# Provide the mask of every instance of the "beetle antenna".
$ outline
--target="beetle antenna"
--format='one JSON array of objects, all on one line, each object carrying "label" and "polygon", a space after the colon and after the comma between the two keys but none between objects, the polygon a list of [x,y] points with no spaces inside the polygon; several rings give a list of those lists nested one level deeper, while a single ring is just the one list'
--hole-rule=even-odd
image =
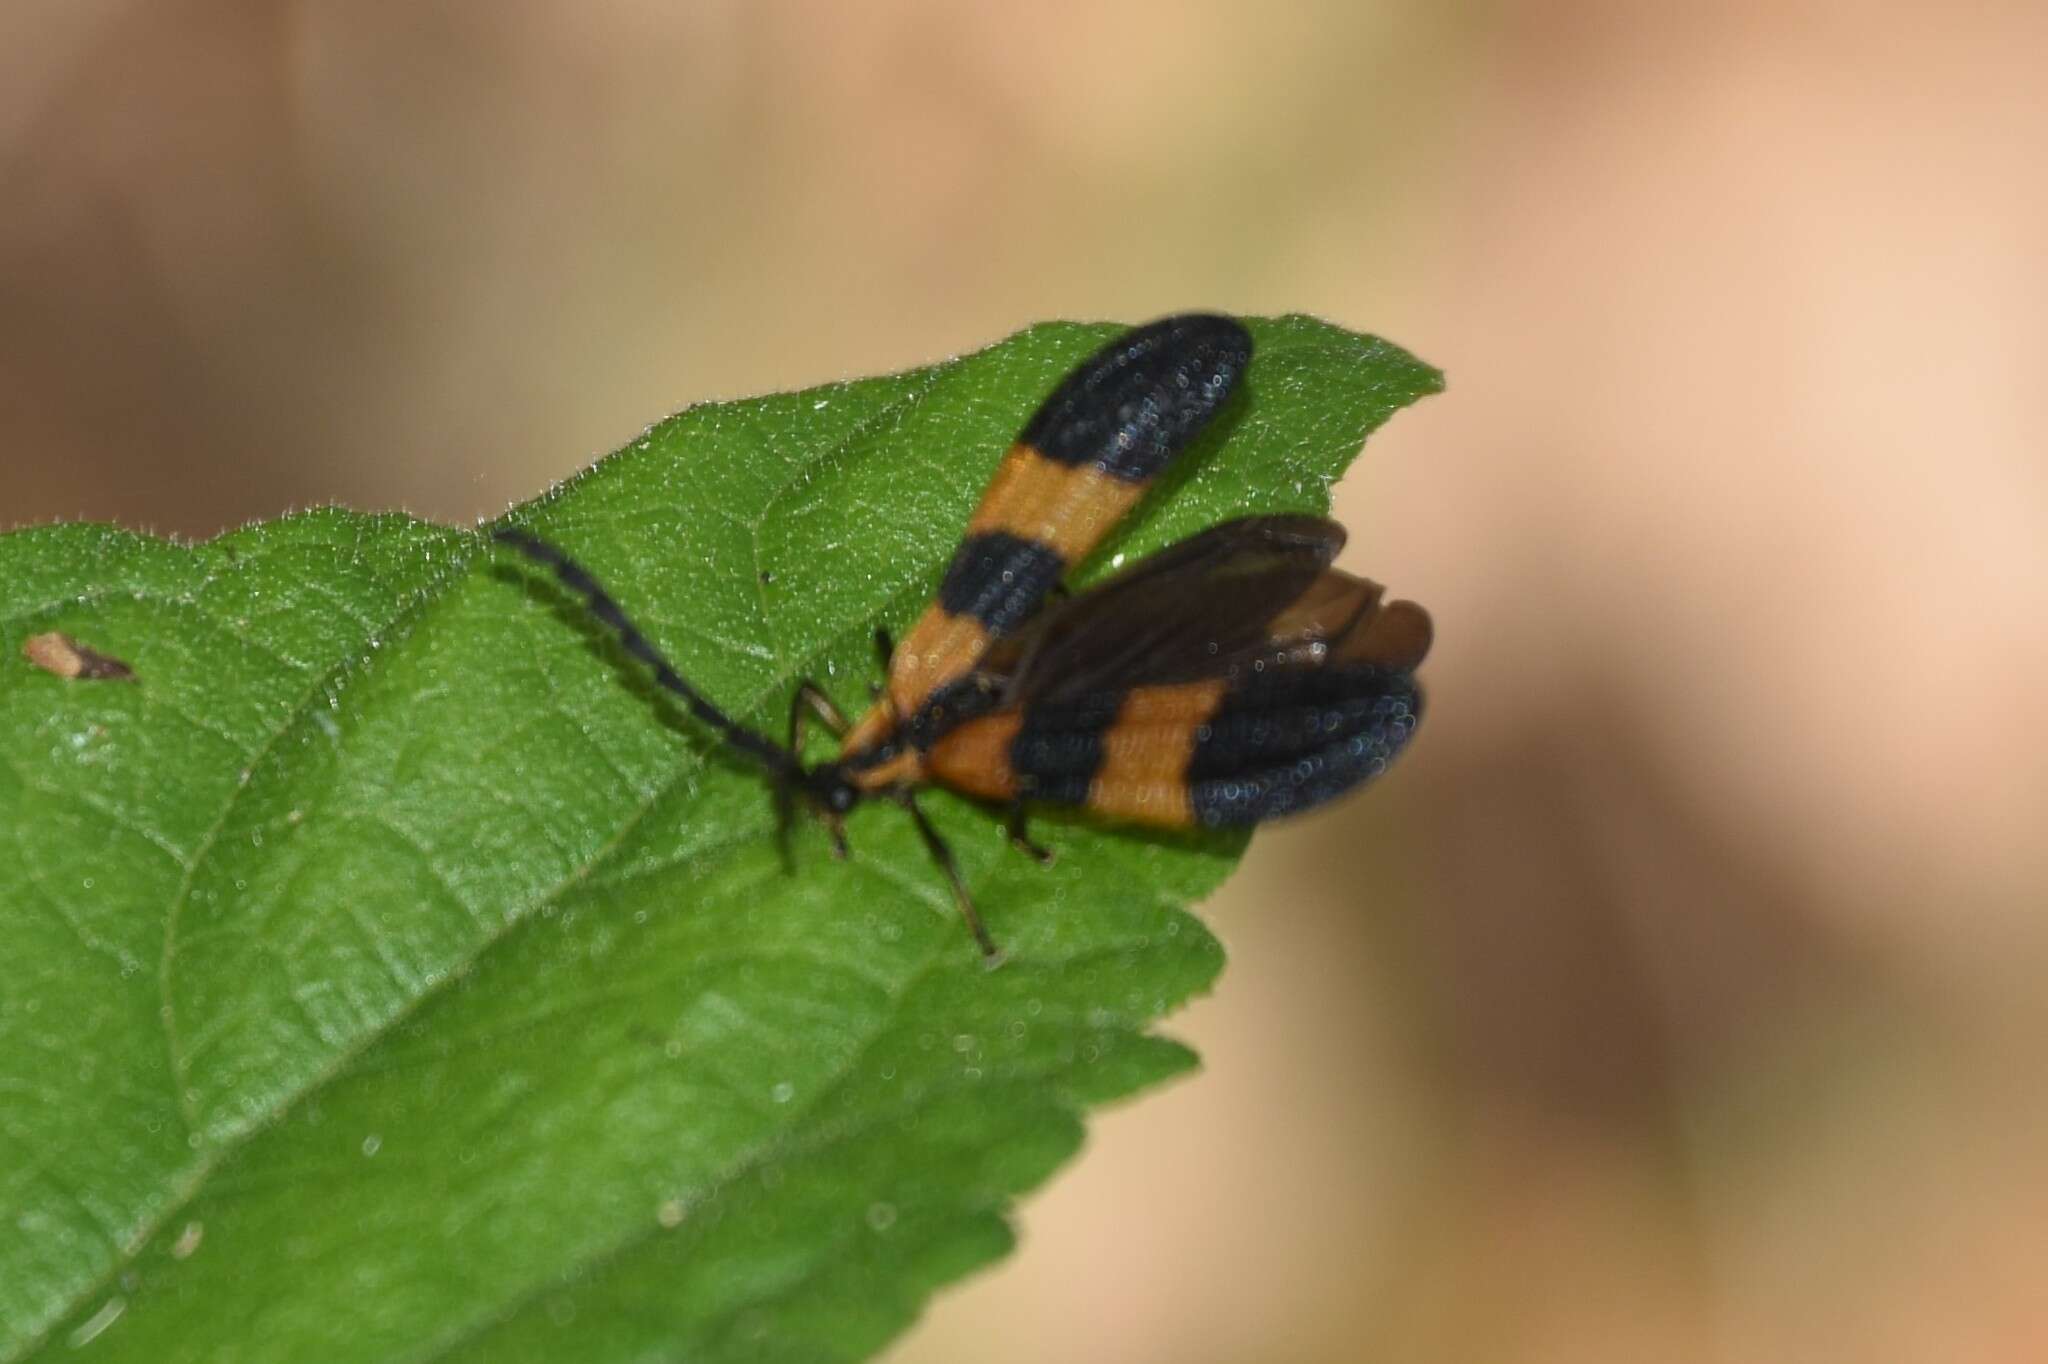
[{"label": "beetle antenna", "polygon": [[734,721],[687,682],[589,571],[554,545],[519,527],[502,527],[491,532],[492,540],[510,546],[550,570],[561,585],[582,597],[590,614],[614,633],[626,651],[649,666],[658,685],[680,698],[695,718],[718,732],[731,746],[751,756],[779,780],[794,781],[803,774],[797,757],[766,737]]}]

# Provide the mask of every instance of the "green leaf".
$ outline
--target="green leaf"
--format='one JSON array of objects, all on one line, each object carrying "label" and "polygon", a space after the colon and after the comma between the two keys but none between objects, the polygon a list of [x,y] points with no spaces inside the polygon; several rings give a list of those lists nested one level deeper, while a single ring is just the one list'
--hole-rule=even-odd
[{"label": "green leaf", "polygon": [[[0,824],[12,833],[0,875],[0,1359],[270,1360],[859,1359],[902,1329],[934,1288],[1006,1253],[1008,1206],[1076,1150],[1083,1110],[1191,1067],[1192,1054],[1146,1030],[1219,972],[1217,942],[1180,908],[1218,885],[1242,840],[1145,837],[1056,820],[1041,827],[1061,859],[1046,870],[1006,849],[997,819],[942,794],[929,802],[1009,959],[985,970],[907,821],[889,807],[858,811],[845,864],[806,826],[784,870],[761,777],[710,744],[560,592],[468,531],[327,509],[186,546],[92,525],[50,526],[0,538]],[[536,527],[586,559],[707,694],[771,731],[801,675],[857,706],[876,674],[871,631],[915,616],[996,458],[1037,399],[1111,328],[1047,324],[968,358],[897,376],[685,411],[524,510]],[[1400,350],[1301,317],[1261,322],[1247,396],[1110,551],[1143,552],[1229,514],[1320,507],[1367,431],[1440,380]],[[52,630],[128,662],[134,681],[67,681],[29,664],[23,641]]]}]

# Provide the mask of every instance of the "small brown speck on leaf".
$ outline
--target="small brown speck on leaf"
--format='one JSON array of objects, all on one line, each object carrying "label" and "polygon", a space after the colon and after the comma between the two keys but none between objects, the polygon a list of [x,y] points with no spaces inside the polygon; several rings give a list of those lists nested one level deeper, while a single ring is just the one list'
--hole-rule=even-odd
[{"label": "small brown speck on leaf", "polygon": [[132,668],[121,660],[98,652],[79,643],[66,634],[53,631],[31,637],[24,643],[23,654],[35,666],[62,678],[89,680],[131,680],[135,676]]}]

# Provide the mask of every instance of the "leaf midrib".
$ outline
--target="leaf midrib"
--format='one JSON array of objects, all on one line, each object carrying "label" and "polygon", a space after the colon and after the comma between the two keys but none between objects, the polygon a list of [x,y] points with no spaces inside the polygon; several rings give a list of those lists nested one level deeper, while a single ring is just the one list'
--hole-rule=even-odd
[{"label": "leaf midrib", "polygon": [[[261,1133],[339,1078],[352,1063],[460,978],[460,972],[449,971],[363,1033],[266,1115],[229,1129],[228,1136],[206,1143],[196,1162],[171,1172],[166,1182],[171,1194],[157,1214],[143,1219],[121,1245],[108,1269],[52,1314],[44,1331],[29,1336],[6,1364],[44,1348],[55,1331],[86,1303],[102,1296],[152,1240],[202,1192],[211,1175]],[[348,673],[370,658],[369,637],[391,645],[391,630],[402,630],[404,639],[488,550],[451,557],[445,569],[414,590],[383,632],[375,632],[327,668],[274,727],[242,767],[248,771],[301,723],[332,680]],[[589,857],[477,944],[467,961],[472,966],[551,904],[600,871],[633,831],[683,780],[706,765],[707,749],[683,749],[668,779],[637,801],[617,830]],[[211,828],[195,847],[167,914],[159,970],[161,1015],[177,1108],[188,1140],[199,1133],[199,1117],[188,1100],[184,1066],[175,1046],[176,1026],[170,991],[175,924],[199,870],[248,786],[237,782]],[[841,438],[792,467],[750,520],[749,537],[758,580],[761,529],[775,506],[818,464],[841,455],[882,423],[923,401],[932,387],[929,383],[884,404]],[[525,507],[547,506],[582,483],[606,476],[606,460],[578,472]],[[759,689],[738,713],[752,715],[801,673],[794,666]],[[811,664],[839,646],[853,627],[835,630],[802,660]],[[207,614],[195,596],[219,576],[210,571],[187,594],[171,597]],[[700,856],[726,856],[749,839],[738,837],[715,844]],[[145,599],[146,594],[113,589],[80,597]],[[488,531],[511,521],[510,513],[478,529],[472,542],[481,547]],[[892,608],[909,589],[892,592],[887,602]],[[60,609],[73,599],[61,597],[44,609]]]}]

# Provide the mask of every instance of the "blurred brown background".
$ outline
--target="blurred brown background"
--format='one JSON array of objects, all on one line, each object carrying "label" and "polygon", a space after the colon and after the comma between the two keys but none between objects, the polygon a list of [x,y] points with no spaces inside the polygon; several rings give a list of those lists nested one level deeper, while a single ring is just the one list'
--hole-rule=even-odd
[{"label": "blurred brown background", "polygon": [[963,350],[1048,316],[1142,318],[1181,307],[1312,311],[1398,340],[1449,371],[1450,393],[1393,420],[1340,493],[1355,566],[1430,604],[1440,624],[1429,725],[1397,777],[1358,801],[1266,836],[1208,915],[1234,951],[1219,993],[1176,1021],[1209,1073],[1100,1120],[1088,1155],[1025,1208],[1019,1257],[937,1303],[898,1361],[2013,1361],[2047,1359],[2048,969],[2048,402],[2048,8],[2027,3],[1730,3],[1102,0],[1087,5],[343,3],[33,0],[0,13],[0,525],[82,515],[193,535],[328,499],[464,521],[502,510],[684,403],[885,370]]}]

